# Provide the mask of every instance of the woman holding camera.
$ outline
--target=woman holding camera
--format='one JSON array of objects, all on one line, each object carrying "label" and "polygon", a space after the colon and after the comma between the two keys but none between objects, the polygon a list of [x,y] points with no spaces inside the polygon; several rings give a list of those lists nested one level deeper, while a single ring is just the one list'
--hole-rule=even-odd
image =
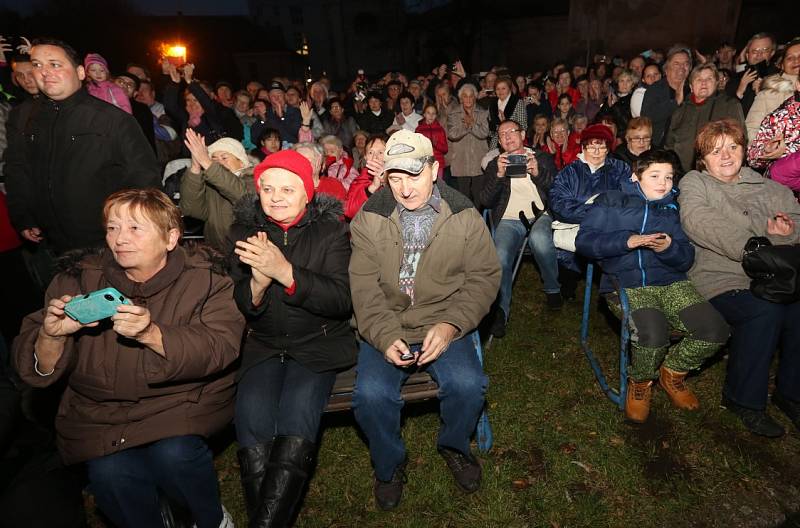
[{"label": "woman holding camera", "polygon": [[[46,387],[65,377],[67,383],[55,422],[59,452],[67,465],[86,461],[90,488],[100,509],[119,527],[162,526],[158,489],[189,510],[198,528],[232,527],[232,521],[222,508],[211,452],[204,439],[225,426],[233,417],[234,373],[230,366],[237,357],[244,323],[233,302],[233,284],[208,250],[178,247],[182,231],[180,211],[163,192],[150,189],[118,191],[107,198],[103,210],[107,248],[74,257],[52,281],[46,293],[45,309],[27,316],[15,345],[14,357],[19,375],[33,387]],[[78,296],[109,287],[115,288],[132,303],[118,306],[111,317],[84,325],[66,315],[67,304]],[[98,295],[99,309],[106,300]]]}]

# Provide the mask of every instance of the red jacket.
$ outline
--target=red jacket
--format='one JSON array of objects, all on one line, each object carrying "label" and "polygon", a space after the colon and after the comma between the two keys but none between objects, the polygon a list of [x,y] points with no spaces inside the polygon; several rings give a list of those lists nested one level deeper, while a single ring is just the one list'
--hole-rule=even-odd
[{"label": "red jacket", "polygon": [[[568,88],[566,93],[570,95],[572,102],[572,107],[577,107],[579,101],[581,97],[580,92],[576,89],[570,86]],[[554,112],[555,112],[560,94],[559,95],[556,89],[552,91],[547,93],[548,99]]]},{"label": "red jacket", "polygon": [[440,169],[444,169],[445,165],[445,160],[444,156],[448,151],[448,146],[446,132],[439,122],[435,121],[429,125],[423,119],[417,126],[416,131],[431,140],[435,159],[439,163]]},{"label": "red jacket", "polygon": [[347,193],[341,181],[335,178],[324,176],[319,178],[319,183],[316,189],[316,192],[324,193],[334,197],[344,204],[347,198]]},{"label": "red jacket", "polygon": [[4,193],[0,192],[0,252],[4,252],[19,247],[22,243],[15,230],[11,224],[6,203],[6,197]]},{"label": "red jacket", "polygon": [[567,149],[557,148],[552,153],[546,144],[541,147],[542,151],[553,155],[554,162],[557,169],[560,170],[567,165],[576,159],[581,150],[580,145],[576,144],[568,138],[567,143]]},{"label": "red jacket", "polygon": [[358,212],[369,197],[367,194],[367,189],[374,178],[368,172],[367,167],[361,169],[359,176],[351,183],[345,204],[345,216],[348,221],[352,219]]}]

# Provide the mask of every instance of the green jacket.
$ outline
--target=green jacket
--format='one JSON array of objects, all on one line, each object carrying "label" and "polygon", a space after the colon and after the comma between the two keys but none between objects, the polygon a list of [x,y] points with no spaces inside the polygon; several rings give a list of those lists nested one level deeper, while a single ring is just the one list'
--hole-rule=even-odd
[{"label": "green jacket", "polygon": [[774,244],[795,244],[800,242],[800,229],[796,228],[790,236],[767,235],[767,220],[780,211],[789,214],[796,223],[800,222],[800,207],[791,190],[775,181],[763,177],[751,169],[743,166],[740,170],[740,179],[732,183],[725,183],[713,177],[706,172],[692,171],[681,179],[679,201],[682,227],[696,248],[694,264],[688,275],[700,294],[709,299],[728,291],[749,289],[750,282],[741,265],[745,245],[750,237],[765,236]]},{"label": "green jacket", "polygon": [[383,352],[397,339],[403,339],[410,344],[421,343],[430,327],[441,322],[451,323],[459,329],[458,338],[472,331],[489,310],[498,292],[501,276],[501,269],[492,239],[481,217],[470,201],[456,191],[446,186],[440,189],[442,201],[441,210],[433,226],[428,245],[423,252],[415,275],[415,303],[399,289],[399,274],[403,252],[403,243],[397,205],[390,188],[386,187],[373,194],[350,224],[353,249],[349,267],[351,294],[359,332],[372,346]]},{"label": "green jacket", "polygon": [[741,105],[738,100],[731,97],[724,93],[716,93],[699,105],[695,104],[689,95],[685,98],[683,103],[673,111],[666,134],[664,145],[666,149],[674,150],[680,160],[684,174],[695,169],[695,142],[698,132],[708,122],[730,117],[735,120],[744,128],[744,117]]},{"label": "green jacket", "polygon": [[181,179],[180,194],[180,208],[183,214],[205,222],[204,231],[205,243],[217,249],[224,249],[227,233],[234,220],[233,206],[248,192],[253,190],[252,167],[243,170],[241,175],[237,176],[217,162],[213,162],[209,168],[197,175],[186,169]]}]

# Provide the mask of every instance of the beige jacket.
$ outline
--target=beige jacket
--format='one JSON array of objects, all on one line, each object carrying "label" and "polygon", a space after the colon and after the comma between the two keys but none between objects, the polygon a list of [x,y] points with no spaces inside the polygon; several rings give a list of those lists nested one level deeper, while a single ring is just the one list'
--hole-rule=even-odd
[{"label": "beige jacket", "polygon": [[488,119],[489,115],[488,111],[478,106],[474,107],[475,124],[467,129],[464,124],[464,110],[460,104],[454,111],[448,114],[447,121],[448,150],[451,156],[450,165],[452,175],[456,177],[477,176],[482,175],[481,160],[489,150],[487,140],[490,135]]},{"label": "beige jacket", "polygon": [[[705,172],[691,171],[681,179],[679,201],[682,227],[696,248],[695,261],[688,274],[700,294],[709,299],[727,291],[749,289],[750,282],[741,265],[744,247],[749,238],[755,236],[767,236],[773,244],[792,244],[800,242],[800,205],[787,187],[766,178],[749,168],[742,167],[739,180],[733,183],[724,183]],[[791,215],[796,224],[793,234],[786,237],[766,235],[767,220],[780,211]]]},{"label": "beige jacket", "polygon": [[441,210],[433,226],[428,246],[423,251],[415,276],[415,304],[399,287],[399,275],[403,252],[401,228],[396,202],[389,188],[384,187],[370,198],[351,223],[352,253],[349,267],[351,294],[359,332],[372,346],[383,352],[397,339],[403,339],[410,344],[421,343],[430,327],[441,322],[451,323],[459,329],[458,338],[472,331],[489,310],[498,292],[501,276],[501,269],[492,239],[482,218],[468,199],[444,185],[440,190],[442,201]]}]

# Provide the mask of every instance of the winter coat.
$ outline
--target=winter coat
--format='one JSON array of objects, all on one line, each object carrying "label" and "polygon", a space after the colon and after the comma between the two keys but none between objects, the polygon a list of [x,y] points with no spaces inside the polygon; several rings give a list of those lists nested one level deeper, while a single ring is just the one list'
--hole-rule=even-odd
[{"label": "winter coat", "polygon": [[497,133],[499,125],[506,120],[513,120],[519,123],[521,130],[527,131],[528,123],[527,112],[525,102],[514,93],[510,94],[503,113],[504,119],[500,120],[499,109],[499,98],[493,98],[492,102],[489,106],[489,126],[490,132],[489,149],[498,147],[498,138]]},{"label": "winter coat", "polygon": [[234,206],[248,191],[253,192],[253,168],[244,169],[238,176],[217,162],[213,162],[207,169],[196,175],[188,168],[183,172],[180,187],[180,208],[183,214],[204,222],[204,237],[207,244],[219,250],[224,250],[227,233],[234,220]]},{"label": "winter coat", "polygon": [[440,169],[444,169],[446,165],[445,156],[448,152],[448,145],[446,133],[443,127],[436,121],[429,125],[423,119],[418,124],[415,132],[423,135],[430,139],[432,144],[435,159],[439,162]]},{"label": "winter coat", "polygon": [[794,97],[790,97],[763,120],[757,134],[750,143],[747,153],[747,159],[750,166],[758,170],[762,170],[768,167],[772,161],[762,158],[766,146],[775,138],[782,134],[786,149],[786,155],[800,151],[800,102]]},{"label": "winter coat", "polygon": [[631,152],[628,147],[626,143],[623,143],[610,155],[615,158],[623,161],[632,167],[634,162],[640,157]]},{"label": "winter coat", "polygon": [[484,221],[468,199],[448,186],[440,186],[441,209],[434,222],[427,247],[422,252],[415,275],[414,302],[399,287],[399,276],[403,253],[403,243],[398,208],[390,188],[384,186],[370,198],[351,223],[353,252],[349,268],[351,290],[359,334],[377,350],[384,351],[397,339],[403,339],[410,344],[421,343],[430,328],[440,322],[452,323],[458,330],[456,338],[460,338],[473,330],[490,309],[499,289],[501,270],[493,242]]},{"label": "winter coat", "polygon": [[155,155],[134,118],[130,115],[89,95],[85,90],[81,89],[63,101],[54,101],[46,97],[32,99],[15,108],[9,117],[5,172],[8,204],[12,222],[18,231],[34,227],[41,228],[50,246],[58,253],[71,249],[104,245],[105,231],[101,222],[103,201],[115,191],[128,188],[161,187],[161,175]]},{"label": "winter coat", "polygon": [[[224,137],[230,137],[241,141],[243,137],[243,127],[233,111],[212,100],[197,81],[186,85],[183,81],[179,84],[168,80],[165,84],[163,102],[168,115],[179,125],[179,138],[185,137],[185,131],[188,126],[189,116],[185,109],[183,98],[183,92],[186,88],[199,102],[203,110],[199,125],[191,127],[196,133],[204,136],[206,145],[210,145]],[[188,151],[184,145],[183,150],[185,157],[189,157]]]},{"label": "winter coat", "polygon": [[[676,188],[666,196],[658,200],[647,200],[637,182],[622,191],[609,191],[598,196],[580,226],[576,240],[576,252],[588,258],[599,260],[604,273],[616,278],[620,288],[632,288],[648,286],[664,286],[687,279],[686,273],[694,261],[694,249],[681,227],[679,214],[675,199],[678,194]],[[659,253],[647,248],[630,249],[627,244],[631,235],[665,233],[672,239],[668,248]]]},{"label": "winter coat", "polygon": [[744,127],[744,117],[741,106],[738,100],[719,91],[699,104],[695,102],[693,97],[686,98],[680,106],[673,112],[664,142],[664,147],[674,151],[678,155],[684,172],[695,169],[695,141],[700,128],[708,122],[726,118],[734,119]]},{"label": "winter coat", "polygon": [[[485,182],[478,199],[482,207],[491,209],[492,223],[497,226],[505,213],[511,194],[511,179],[507,177],[497,177],[497,157],[488,164],[484,173],[486,177]],[[547,198],[557,171],[552,156],[537,150],[534,153],[538,166],[538,175],[534,177],[529,172],[528,177],[535,186],[544,205],[545,210],[549,210]]]},{"label": "winter coat", "polygon": [[794,94],[796,76],[791,75],[785,74],[773,76],[766,78],[762,84],[761,91],[756,95],[752,105],[747,113],[745,122],[747,130],[747,138],[751,143],[757,134],[763,119],[777,109],[780,105]]},{"label": "winter coat", "polygon": [[233,301],[233,285],[206,249],[178,247],[169,254],[166,266],[147,282],[137,283],[128,278],[107,248],[67,264],[67,268],[52,281],[45,296],[45,306],[52,298],[89,292],[113,286],[137,305],[146,306],[163,336],[164,357],[133,340],[122,337],[112,330],[111,320],[104,320],[97,328],[86,328],[67,338],[64,351],[51,375],[41,376],[35,372],[34,345],[46,314],[44,309],[26,317],[14,346],[14,359],[18,373],[32,387],[45,387],[64,377],[67,381],[55,422],[58,448],[65,463],[70,464],[113,454],[125,449],[180,435],[209,435],[223,428],[233,417],[234,375],[232,365],[238,356],[244,322]]},{"label": "winter coat", "polygon": [[800,192],[800,152],[796,152],[787,155],[773,162],[769,169],[769,177],[773,180],[786,186],[796,193]]},{"label": "winter coat", "polygon": [[486,140],[490,135],[487,111],[477,106],[473,110],[475,121],[473,126],[467,130],[464,124],[464,110],[460,104],[456,110],[448,114],[447,125],[447,134],[449,142],[449,151],[452,155],[451,164],[451,172],[454,177],[472,177],[482,175],[481,160],[489,150]]},{"label": "winter coat", "polygon": [[[342,207],[338,200],[325,194],[316,194],[300,220],[286,230],[266,217],[256,196],[249,194],[240,201],[235,210],[236,220],[229,233],[228,242],[230,267],[235,286],[234,298],[239,309],[245,316],[248,330],[242,353],[240,377],[251,367],[272,357],[291,357],[307,368],[316,372],[347,368],[355,363],[357,347],[349,322],[352,313],[347,268],[351,253],[346,224],[341,221]],[[265,232],[271,242],[277,246],[292,265],[294,280],[294,291],[289,290],[275,281],[267,288],[264,298],[258,306],[253,306],[250,286],[251,274],[249,266],[241,263],[233,250],[235,241],[244,240],[258,232]]]},{"label": "winter coat", "polygon": [[380,114],[376,116],[368,107],[363,113],[356,115],[356,120],[360,129],[366,131],[369,135],[381,134],[385,134],[387,129],[392,125],[395,117],[393,113],[384,109],[382,109]]},{"label": "winter coat", "polygon": [[265,128],[272,128],[279,131],[281,140],[293,144],[298,142],[298,136],[302,122],[302,116],[299,109],[287,105],[284,107],[283,116],[279,117],[275,112],[271,106],[267,108],[265,119],[257,119],[251,127],[251,137],[257,142]]},{"label": "winter coat", "polygon": [[131,102],[123,89],[112,81],[90,81],[86,83],[86,89],[90,95],[115,106],[129,114],[132,114]]},{"label": "winter coat", "polygon": [[768,179],[746,167],[741,167],[739,179],[732,183],[724,183],[705,172],[691,171],[681,180],[679,201],[682,226],[696,248],[695,262],[688,274],[700,294],[709,299],[730,290],[749,290],[750,282],[741,265],[745,245],[751,236],[765,236],[774,244],[797,244],[800,240],[800,231],[796,228],[790,236],[767,235],[767,221],[779,211],[789,214],[797,224],[800,220],[800,206],[789,188]]},{"label": "winter coat", "polygon": [[578,141],[576,142],[572,140],[575,133],[572,133],[567,140],[567,148],[565,149],[559,146],[553,142],[555,147],[553,152],[551,152],[547,142],[541,147],[543,152],[547,153],[553,156],[554,164],[559,171],[571,163],[578,159],[578,156],[581,152],[579,136],[577,136]]},{"label": "winter coat", "polygon": [[568,165],[557,174],[549,193],[549,205],[555,219],[565,223],[576,224],[581,223],[591,207],[585,203],[591,197],[600,193],[613,190],[622,190],[623,186],[630,184],[631,168],[623,161],[607,157],[603,166],[592,173],[588,164],[581,159],[575,161]]},{"label": "winter coat", "polygon": [[[558,99],[560,95],[556,89],[555,89],[547,93],[547,98],[551,106],[552,111],[556,113],[557,109]],[[581,98],[580,93],[575,87],[569,86],[566,92],[564,92],[571,96],[572,106],[576,108]]]},{"label": "winter coat", "polygon": [[[667,132],[672,114],[678,107],[675,97],[675,92],[668,83],[665,77],[649,86],[645,92],[642,102],[641,115],[649,118],[652,122],[652,146],[662,146]],[[689,96],[689,90],[688,83],[685,83],[684,90],[684,102]]]}]

